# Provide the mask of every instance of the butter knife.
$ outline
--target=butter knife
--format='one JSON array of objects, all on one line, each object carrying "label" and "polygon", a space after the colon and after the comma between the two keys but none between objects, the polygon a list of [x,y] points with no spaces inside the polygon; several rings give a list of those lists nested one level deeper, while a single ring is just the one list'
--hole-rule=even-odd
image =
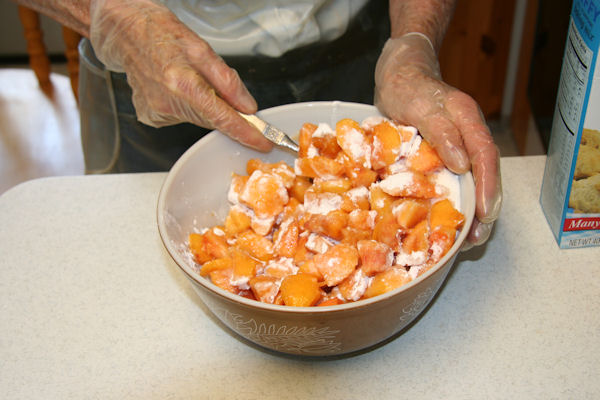
[{"label": "butter knife", "polygon": [[250,115],[238,112],[243,118],[260,131],[267,139],[276,144],[290,149],[295,152],[298,152],[299,148],[297,144],[285,133],[279,129],[271,125],[265,121],[261,119],[255,115]]}]

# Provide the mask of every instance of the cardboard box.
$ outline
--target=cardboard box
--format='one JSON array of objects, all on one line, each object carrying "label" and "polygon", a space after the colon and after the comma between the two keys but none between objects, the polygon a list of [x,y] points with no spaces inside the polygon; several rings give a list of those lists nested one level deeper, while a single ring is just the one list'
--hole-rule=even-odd
[{"label": "cardboard box", "polygon": [[543,210],[560,247],[567,248],[594,246],[600,245],[600,70],[597,66],[600,38],[600,0],[574,0],[564,54],[549,146],[540,199]]}]

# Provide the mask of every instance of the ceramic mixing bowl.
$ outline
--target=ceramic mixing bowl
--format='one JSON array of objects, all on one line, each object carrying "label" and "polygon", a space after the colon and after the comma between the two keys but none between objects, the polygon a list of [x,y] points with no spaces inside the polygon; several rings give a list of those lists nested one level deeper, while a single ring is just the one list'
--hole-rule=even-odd
[{"label": "ceramic mixing bowl", "polygon": [[[461,199],[461,211],[467,217],[464,226],[451,250],[431,269],[415,280],[395,290],[373,298],[340,305],[319,307],[295,307],[267,304],[232,294],[213,285],[209,279],[201,277],[188,249],[188,235],[195,230],[223,223],[228,211],[227,194],[232,172],[245,175],[246,162],[253,157],[268,162],[286,161],[293,166],[294,153],[278,148],[267,154],[254,151],[241,145],[218,132],[212,132],[193,145],[177,162],[168,174],[159,196],[157,215],[159,232],[167,251],[192,283],[196,292],[212,313],[235,333],[262,347],[284,353],[309,356],[331,356],[354,352],[378,344],[402,330],[424,310],[441,286],[449,271],[472,223],[475,205],[473,180],[470,173],[460,177]],[[332,126],[343,117],[360,121],[369,116],[380,115],[375,107],[361,104],[338,102],[314,102],[280,106],[262,111],[257,114],[294,137],[304,122],[327,122]]]}]

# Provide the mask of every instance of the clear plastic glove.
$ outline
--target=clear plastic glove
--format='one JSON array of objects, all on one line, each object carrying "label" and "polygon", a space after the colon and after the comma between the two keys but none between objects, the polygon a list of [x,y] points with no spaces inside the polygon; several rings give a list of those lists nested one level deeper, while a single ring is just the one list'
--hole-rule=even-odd
[{"label": "clear plastic glove", "polygon": [[126,72],[128,81],[133,91],[133,102],[138,119],[145,124],[156,127],[188,122],[210,129],[217,129],[244,144],[263,151],[269,150],[273,145],[236,113],[236,109],[250,115],[256,112],[257,104],[244,85],[235,70],[228,67],[209,45],[184,25],[164,6],[149,0],[122,1],[118,0],[92,0],[90,10],[91,18],[90,39],[97,56],[111,71]]},{"label": "clear plastic glove", "polygon": [[469,245],[478,245],[484,243],[489,237],[493,224],[500,212],[502,195],[498,150],[477,104],[470,96],[444,83],[441,77],[437,56],[430,42],[424,35],[412,33],[399,38],[389,39],[385,45],[376,67],[375,78],[376,83],[375,104],[382,113],[404,124],[415,126],[426,140],[430,142],[450,170],[456,173],[462,173],[472,170],[476,188],[476,217],[468,238]]}]

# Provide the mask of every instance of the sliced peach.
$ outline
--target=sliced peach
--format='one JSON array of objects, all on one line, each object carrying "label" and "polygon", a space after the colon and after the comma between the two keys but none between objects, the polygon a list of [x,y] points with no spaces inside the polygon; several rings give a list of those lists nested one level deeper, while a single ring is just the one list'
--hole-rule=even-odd
[{"label": "sliced peach", "polygon": [[317,130],[317,125],[310,123],[304,123],[301,128],[299,134],[299,157],[307,157],[308,153],[308,149],[309,149],[312,142],[312,134]]},{"label": "sliced peach", "polygon": [[306,244],[308,239],[308,235],[302,235],[304,236],[299,236],[298,243],[294,257],[294,262],[298,265],[300,265],[313,257],[313,253],[306,248]]},{"label": "sliced peach", "polygon": [[320,155],[333,159],[335,158],[341,149],[337,141],[336,135],[332,131],[332,134],[327,134],[318,136],[312,135],[312,145],[318,149]]},{"label": "sliced peach", "polygon": [[392,126],[389,122],[385,121],[373,127],[373,141],[372,168],[376,170],[387,166],[393,163],[398,159],[402,142],[401,138],[396,128]]},{"label": "sliced peach", "polygon": [[253,209],[258,218],[264,218],[278,215],[283,209],[284,205],[288,202],[289,198],[288,193],[281,179],[274,175],[256,170],[250,177],[244,188],[243,192],[240,196],[240,201]]},{"label": "sliced peach", "polygon": [[230,269],[220,269],[214,270],[209,273],[210,278],[212,283],[221,288],[227,291],[232,293],[237,294],[238,290],[232,283],[233,271],[230,267]]},{"label": "sliced peach", "polygon": [[244,188],[250,176],[244,176],[233,173],[229,189],[228,196],[228,200],[233,203],[239,203],[239,197],[243,191]]},{"label": "sliced peach", "polygon": [[245,212],[241,206],[237,205],[232,207],[229,212],[225,220],[225,231],[228,236],[233,236],[250,228],[251,223],[251,219],[249,215]]},{"label": "sliced peach", "polygon": [[414,227],[418,223],[426,218],[429,211],[428,203],[422,200],[418,199],[404,198],[393,203],[392,212],[393,213],[399,226],[404,229],[409,229]]},{"label": "sliced peach", "polygon": [[313,259],[317,268],[324,279],[326,285],[331,287],[337,285],[349,276],[354,270],[358,264],[358,253],[355,248],[345,244],[339,244],[334,246],[325,253],[323,254],[317,254]]},{"label": "sliced peach", "polygon": [[375,210],[368,210],[356,209],[349,213],[348,223],[348,227],[357,229],[362,230],[366,230],[370,231],[374,229],[377,213]]},{"label": "sliced peach", "polygon": [[284,257],[293,258],[295,254],[298,243],[299,231],[299,226],[297,221],[292,218],[286,218],[275,232],[273,237],[274,249],[275,254]]},{"label": "sliced peach", "polygon": [[373,232],[372,230],[363,230],[350,227],[342,229],[342,238],[341,242],[348,245],[356,246],[357,242],[361,240],[368,240],[372,238]]},{"label": "sliced peach", "polygon": [[297,200],[298,202],[303,203],[304,201],[304,196],[307,189],[312,185],[311,181],[307,178],[300,176],[296,176],[293,183],[291,188],[289,189],[289,193],[291,197]]},{"label": "sliced peach", "polygon": [[342,203],[341,208],[343,211],[350,212],[355,209],[370,210],[369,194],[369,190],[365,187],[356,187],[351,189],[342,195]]},{"label": "sliced peach", "polygon": [[330,306],[342,304],[344,303],[342,300],[337,297],[331,297],[327,299],[318,303],[317,306]]},{"label": "sliced peach", "polygon": [[314,180],[312,188],[316,193],[320,193],[327,192],[341,194],[347,192],[352,186],[352,182],[347,178],[320,179],[318,178]]},{"label": "sliced peach", "polygon": [[452,203],[449,199],[443,199],[433,204],[431,208],[430,219],[430,225],[432,230],[442,226],[455,229],[460,229],[464,222],[464,216],[462,213],[455,209]]},{"label": "sliced peach", "polygon": [[398,236],[400,228],[395,218],[390,210],[381,213],[373,231],[372,238],[377,241],[385,244],[393,250],[396,251],[399,246],[399,241]]},{"label": "sliced peach", "polygon": [[419,223],[413,228],[409,230],[408,234],[402,239],[402,249],[405,253],[420,252],[428,252],[429,248],[429,228],[427,220],[424,220]]},{"label": "sliced peach", "polygon": [[232,269],[233,265],[233,261],[231,257],[222,257],[224,258],[219,258],[208,261],[203,264],[200,270],[200,276],[208,276],[212,272],[217,270]]},{"label": "sliced peach", "polygon": [[449,227],[443,226],[439,226],[431,231],[429,235],[429,240],[430,244],[431,254],[429,261],[431,263],[435,263],[441,259],[451,248],[455,241],[457,230]]},{"label": "sliced peach", "polygon": [[280,279],[270,276],[260,275],[251,278],[248,283],[256,299],[260,301],[265,303],[274,304],[280,289]]},{"label": "sliced peach", "polygon": [[384,192],[392,196],[405,197],[412,197],[428,199],[438,196],[435,185],[427,176],[419,172],[409,171],[402,171],[383,179],[379,185]]},{"label": "sliced peach", "polygon": [[379,273],[374,277],[366,291],[364,297],[367,298],[371,298],[385,293],[395,289],[411,281],[411,279],[407,272],[404,268],[394,267]]},{"label": "sliced peach", "polygon": [[369,190],[370,193],[369,198],[371,209],[381,213],[385,211],[391,211],[392,204],[395,199],[393,196],[385,192],[381,186],[382,185],[372,185]]},{"label": "sliced peach", "polygon": [[441,169],[444,165],[434,148],[426,141],[422,140],[417,151],[408,157],[407,164],[412,170],[423,173],[429,173]]},{"label": "sliced peach", "polygon": [[189,247],[196,262],[202,264],[213,259],[227,256],[228,245],[226,239],[225,234],[219,235],[215,233],[214,229],[211,229],[202,234],[193,233],[189,235]]},{"label": "sliced peach", "polygon": [[341,210],[335,210],[324,215],[322,214],[315,214],[311,215],[305,225],[305,229],[312,232],[319,233],[337,240],[341,240],[343,236],[342,233],[342,229],[346,227],[348,222],[348,214]]},{"label": "sliced peach", "polygon": [[343,296],[345,300],[352,301],[356,301],[360,299],[364,294],[368,286],[368,279],[367,277],[361,268],[357,268],[344,280],[337,286],[341,295]]},{"label": "sliced peach", "polygon": [[336,134],[338,143],[344,152],[354,164],[360,165],[366,168],[370,168],[370,147],[364,131],[358,122],[348,118],[337,121],[336,128]]},{"label": "sliced peach", "polygon": [[300,273],[295,275],[290,275],[283,279],[280,289],[284,304],[290,306],[305,307],[315,305],[321,297],[321,291],[316,277],[312,275]]},{"label": "sliced peach", "polygon": [[251,230],[240,233],[237,237],[236,246],[258,260],[265,261],[270,260],[273,256],[274,251],[272,242],[267,238],[257,234]]},{"label": "sliced peach", "polygon": [[264,268],[264,275],[272,276],[278,278],[283,278],[289,275],[293,275],[298,271],[298,267],[294,264],[292,259],[283,257],[279,259],[270,261]]},{"label": "sliced peach", "polygon": [[257,269],[261,264],[260,262],[251,257],[246,253],[236,248],[231,248],[230,253],[232,261],[234,276],[235,279],[244,278],[250,278],[256,274]]},{"label": "sliced peach", "polygon": [[394,256],[393,252],[389,246],[383,243],[373,240],[362,240],[357,243],[357,248],[361,264],[361,268],[365,275],[372,276],[391,267],[394,260]]}]

